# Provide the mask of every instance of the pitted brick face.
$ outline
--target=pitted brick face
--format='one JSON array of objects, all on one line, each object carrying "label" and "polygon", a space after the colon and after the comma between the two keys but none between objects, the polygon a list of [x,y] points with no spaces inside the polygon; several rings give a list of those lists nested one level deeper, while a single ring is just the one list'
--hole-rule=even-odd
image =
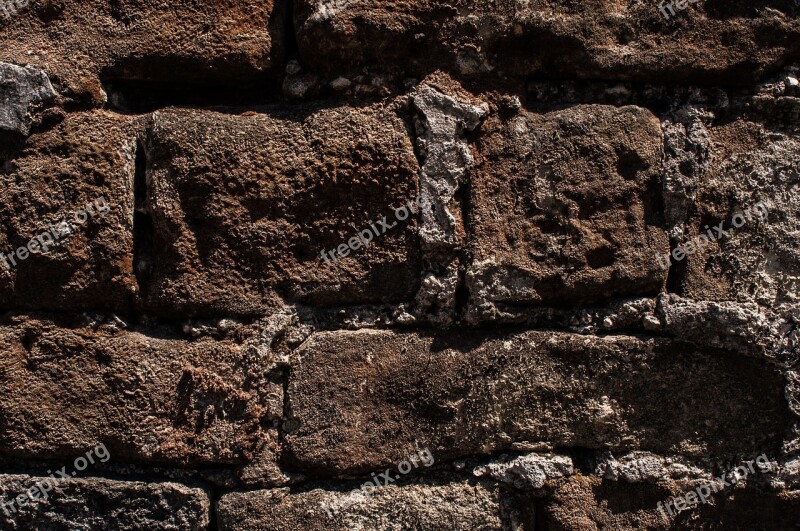
[{"label": "pitted brick face", "polygon": [[482,128],[476,145],[480,158],[471,189],[472,229],[470,247],[473,260],[468,268],[467,277],[476,310],[485,313],[489,304],[531,302],[547,306],[591,303],[614,296],[654,295],[666,281],[666,272],[651,259],[655,253],[669,250],[658,209],[659,199],[658,181],[661,161],[661,130],[657,119],[647,110],[635,107],[581,106],[542,115],[522,112],[508,120],[492,117]]},{"label": "pitted brick face", "polygon": [[402,119],[389,106],[375,105],[357,111],[349,108],[307,109],[305,113],[287,113],[279,109],[261,116],[239,117],[211,112],[163,111],[153,114],[146,127],[147,177],[151,189],[147,202],[154,228],[154,246],[151,276],[144,296],[147,306],[162,312],[177,311],[191,315],[259,315],[281,306],[284,301],[321,305],[402,302],[412,298],[419,281],[420,247],[415,215],[362,250],[327,267],[320,251],[338,247],[356,231],[381,218],[418,195],[418,165]]},{"label": "pitted brick face", "polygon": [[0,529],[448,531],[796,529],[800,481],[800,7],[797,0],[564,0],[0,0]]}]

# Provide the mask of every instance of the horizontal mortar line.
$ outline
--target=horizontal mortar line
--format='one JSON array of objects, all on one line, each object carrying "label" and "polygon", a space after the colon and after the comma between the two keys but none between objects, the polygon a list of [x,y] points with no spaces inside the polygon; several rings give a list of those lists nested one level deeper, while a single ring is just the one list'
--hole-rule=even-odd
[{"label": "horizontal mortar line", "polygon": [[692,83],[685,82],[669,83],[659,83],[655,81],[599,77],[581,78],[572,76],[566,77],[539,77],[535,75],[521,76],[509,79],[530,83],[547,83],[558,84],[571,83],[594,84],[627,84],[641,87],[656,88],[669,88],[680,89],[699,88],[720,89],[726,91],[738,91],[755,90],[766,81],[785,72],[787,68],[794,66],[800,60],[799,56],[765,72],[757,81],[739,84],[727,83],[714,83],[713,81]]},{"label": "horizontal mortar line", "polygon": [[[282,107],[287,109],[318,105],[323,103],[344,104],[358,104],[384,101],[388,99],[405,96],[409,93],[397,91],[381,98],[348,98],[336,97],[305,99],[296,100],[283,98],[279,96],[258,101],[250,104],[218,103],[207,105],[189,105],[178,103],[171,105],[158,106],[146,112],[126,112],[109,103],[100,108],[123,116],[145,116],[154,112],[175,108],[193,110],[217,111],[226,114],[238,114],[246,112],[252,112],[265,115],[264,108]],[[646,81],[606,78],[544,78],[518,77],[516,81],[526,85],[530,83],[560,85],[571,83],[588,86],[595,85],[629,85],[638,89],[688,90],[693,88],[712,89],[719,89],[738,98],[745,98],[757,95],[757,89],[767,78],[778,74],[790,64],[787,64],[770,75],[766,75],[762,80],[756,83],[741,85],[725,85],[697,83],[660,84]],[[499,83],[486,87],[482,87],[483,91],[494,90],[507,93],[511,83]],[[603,103],[600,98],[578,99],[582,103]],[[88,111],[95,109],[89,105],[81,110]],[[526,87],[520,87],[525,94],[531,91]],[[561,103],[570,104],[569,100]],[[553,104],[559,103],[553,100]]]},{"label": "horizontal mortar line", "polygon": [[[432,324],[423,322],[416,325],[380,324],[373,326],[352,327],[319,325],[319,320],[311,319],[299,319],[298,326],[309,325],[314,328],[313,334],[340,332],[383,331],[400,333],[443,334],[455,334],[460,332],[481,333],[491,336],[537,332],[568,334],[590,338],[637,337],[680,341],[704,348],[692,340],[676,336],[670,332],[660,333],[642,328],[622,328],[607,331],[599,330],[592,333],[582,333],[552,324],[541,324],[505,322],[483,322],[473,325],[461,322],[452,327],[439,328]],[[169,319],[142,313],[133,315],[97,310],[85,310],[81,312],[50,310],[8,309],[3,311],[3,317],[6,322],[16,317],[25,317],[30,320],[51,321],[68,321],[62,328],[66,330],[78,330],[92,326],[81,322],[84,315],[101,317],[97,321],[102,324],[109,324],[101,318],[117,317],[123,320],[133,321],[145,315],[151,324],[147,325],[134,324],[131,328],[122,329],[120,333],[135,333],[154,339],[195,341],[205,338],[211,338],[217,341],[225,341],[208,334],[195,337],[181,332],[154,334],[160,328],[181,328],[188,323],[208,324],[225,319],[239,322],[237,329],[257,326],[259,321],[281,313],[280,311],[253,316],[231,315],[187,317],[180,319]],[[322,318],[326,312],[336,312],[349,307],[337,307],[333,309],[326,309],[303,307],[301,310]],[[0,327],[12,328],[22,326],[23,323],[0,322]],[[611,308],[591,306],[591,310],[601,311]],[[547,307],[527,307],[532,310],[547,310]],[[570,316],[569,309],[563,315]],[[575,309],[587,309],[582,306]],[[535,316],[530,319],[536,321]]]},{"label": "horizontal mortar line", "polygon": [[[297,102],[280,102],[273,104],[261,104],[253,106],[225,105],[198,106],[184,105],[170,105],[157,107],[147,111],[139,112],[126,112],[110,107],[102,107],[98,108],[90,107],[83,109],[68,111],[68,114],[89,112],[97,109],[106,111],[121,116],[132,117],[145,117],[151,114],[176,109],[194,111],[205,111],[234,116],[242,116],[249,112],[248,116],[274,116],[274,110],[281,109],[289,110],[294,109],[316,108],[351,107],[366,104],[377,104],[392,99],[407,96],[407,93],[398,93],[379,99],[331,99],[305,100]],[[569,106],[586,105],[610,105],[620,107],[632,105],[651,110],[657,106],[657,99],[631,103],[612,103],[600,97],[578,98],[572,100],[530,100],[522,107],[529,112],[536,112],[536,106],[557,105]],[[735,97],[745,99],[757,96],[757,94],[749,94]],[[750,121],[769,119],[762,116],[753,116]],[[705,103],[710,107],[714,107],[714,103]],[[735,107],[733,112],[740,112]],[[531,91],[525,90],[526,95]]]},{"label": "horizontal mortar line", "polygon": [[[201,477],[193,478],[173,478],[163,474],[163,476],[153,472],[146,472],[141,475],[133,475],[129,476],[111,472],[103,475],[97,474],[85,475],[81,474],[64,478],[56,477],[56,483],[71,480],[104,480],[125,483],[177,483],[188,486],[196,485],[205,488],[215,484]],[[40,472],[34,471],[10,471],[0,470],[0,476],[27,476],[32,481],[49,478],[52,477],[45,471]],[[188,472],[192,472],[201,473],[204,469],[187,469]],[[54,464],[51,466],[58,466]]]},{"label": "horizontal mortar line", "polygon": [[[414,479],[445,476],[475,478],[467,469],[457,470],[445,467],[457,461],[472,461],[477,466],[509,456],[513,458],[532,454],[544,456],[553,456],[568,457],[573,459],[573,466],[579,470],[581,462],[586,454],[599,456],[608,452],[617,457],[643,451],[650,455],[659,458],[679,458],[694,464],[701,463],[705,460],[712,464],[716,463],[711,455],[695,456],[677,452],[669,453],[660,453],[642,449],[638,447],[626,450],[612,450],[604,448],[592,448],[579,446],[561,447],[556,446],[551,450],[516,450],[512,449],[496,450],[486,454],[468,454],[441,460],[437,459],[428,471],[417,471],[413,474],[404,475],[403,478]],[[279,486],[258,487],[241,486],[234,489],[239,492],[255,492],[266,490],[280,489],[286,487],[299,488],[334,483],[354,483],[371,477],[373,472],[380,472],[384,470],[373,470],[363,474],[353,475],[309,476],[304,474],[308,479]],[[281,471],[303,473],[294,467],[281,467]],[[485,480],[501,482],[486,476]],[[394,462],[383,467],[396,466]]]},{"label": "horizontal mortar line", "polygon": [[[408,95],[403,93],[389,96],[383,99],[347,100],[309,100],[300,102],[282,103],[270,106],[270,110],[265,110],[266,105],[256,107],[220,106],[190,106],[178,105],[159,107],[152,110],[139,113],[125,112],[106,107],[68,110],[67,114],[77,114],[100,110],[133,119],[145,117],[152,114],[177,109],[192,111],[201,111],[214,112],[225,115],[244,118],[253,116],[264,117],[274,117],[277,113],[272,111],[282,110],[289,111],[296,109],[350,107],[368,103],[379,104],[390,99]],[[617,107],[635,106],[649,111],[657,116],[663,114],[656,100],[623,102],[612,102],[599,97],[579,98],[570,101],[552,100],[530,100],[521,108],[527,112],[537,114],[545,114],[562,107],[566,108],[583,105],[603,105]],[[732,104],[729,111],[732,116],[759,124],[766,124],[773,120],[767,116],[751,116],[745,107],[746,101],[740,108]],[[733,98],[747,100],[758,95],[752,94]],[[712,108],[717,107],[714,103],[697,103]],[[32,135],[40,131],[32,130]]]}]

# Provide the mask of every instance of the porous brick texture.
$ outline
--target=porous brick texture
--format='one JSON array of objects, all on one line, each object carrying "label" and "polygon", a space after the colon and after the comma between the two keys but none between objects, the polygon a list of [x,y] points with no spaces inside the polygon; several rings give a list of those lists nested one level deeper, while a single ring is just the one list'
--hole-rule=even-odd
[{"label": "porous brick texture", "polygon": [[510,531],[800,529],[800,4],[795,0],[526,0],[177,0],[0,0],[0,530],[215,530]]}]

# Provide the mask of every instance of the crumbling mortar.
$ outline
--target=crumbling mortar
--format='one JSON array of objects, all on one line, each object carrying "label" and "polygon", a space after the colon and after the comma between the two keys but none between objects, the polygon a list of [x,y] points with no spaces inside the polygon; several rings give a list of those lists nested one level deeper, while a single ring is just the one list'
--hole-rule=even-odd
[{"label": "crumbling mortar", "polygon": [[421,85],[411,94],[410,99],[414,124],[416,152],[420,162],[420,195],[431,206],[422,210],[422,225],[420,236],[425,261],[428,267],[422,274],[422,285],[411,308],[411,314],[416,319],[428,321],[444,327],[452,325],[456,317],[456,295],[463,280],[461,245],[456,230],[457,221],[449,210],[451,204],[474,162],[469,142],[465,137],[466,132],[475,130],[488,114],[488,105],[477,106],[458,101],[427,85]]}]

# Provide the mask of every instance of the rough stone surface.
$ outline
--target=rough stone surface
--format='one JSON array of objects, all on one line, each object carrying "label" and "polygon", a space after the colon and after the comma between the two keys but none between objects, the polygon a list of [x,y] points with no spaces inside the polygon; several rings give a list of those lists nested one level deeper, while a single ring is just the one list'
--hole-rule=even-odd
[{"label": "rough stone surface", "polygon": [[22,67],[7,63],[0,63],[0,132],[8,131],[24,135],[29,133],[32,121],[31,113],[33,108],[55,98],[56,94],[46,74],[41,70],[31,67]]},{"label": "rough stone surface", "polygon": [[0,453],[16,457],[54,459],[64,455],[79,455],[103,442],[116,460],[196,466],[207,464],[244,465],[274,451],[277,435],[271,420],[281,416],[270,396],[276,393],[278,405],[282,402],[280,383],[273,383],[264,371],[269,361],[254,350],[230,341],[166,339],[117,329],[111,324],[96,322],[68,328],[67,323],[16,316],[0,328],[4,348],[0,355],[0,381],[5,392],[0,397]]},{"label": "rough stone surface", "polygon": [[434,321],[440,324],[451,324],[455,310],[456,293],[459,283],[459,267],[458,252],[461,248],[465,229],[458,202],[454,196],[474,164],[474,159],[465,135],[475,130],[488,112],[485,103],[479,106],[457,100],[428,85],[422,85],[410,100],[416,113],[415,121],[418,149],[424,162],[420,170],[420,195],[426,203],[421,212],[421,241],[427,269],[423,276],[421,288],[416,297],[416,313],[432,313]]},{"label": "rough stone surface", "polygon": [[[133,272],[133,236],[132,227],[135,136],[129,119],[106,112],[72,113],[52,129],[31,135],[24,147],[11,155],[0,168],[0,251],[4,256],[0,261],[0,308],[68,311],[85,310],[121,312],[129,308],[138,287]],[[69,231],[58,229],[65,222]]]},{"label": "rough stone surface", "polygon": [[[145,309],[159,313],[230,315],[256,315],[282,306],[284,302],[320,305],[401,302],[414,299],[422,266],[416,215],[400,222],[393,211],[418,197],[417,174],[418,164],[399,110],[390,104],[366,107],[356,112],[349,108],[307,109],[303,112],[270,112],[248,116],[174,110],[158,112],[148,118],[144,141],[149,189],[144,208],[151,220],[153,242],[137,272],[142,282]],[[369,231],[372,223],[380,233],[365,247],[348,251],[348,256],[339,258],[338,248],[363,231]],[[337,249],[337,260],[320,254]],[[379,223],[384,217],[389,229]]]},{"label": "rough stone surface", "polygon": [[[0,504],[104,444],[110,456],[60,483],[47,499],[0,515],[0,530],[191,529],[493,530],[690,529],[797,530],[800,475],[800,10],[799,0],[456,0],[85,0],[0,0]],[[675,515],[661,507],[759,458],[770,465]]]},{"label": "rough stone surface", "polygon": [[[706,249],[686,257],[683,294],[697,300],[735,300],[741,302],[754,301],[766,306],[798,303],[800,299],[800,191],[800,137],[778,128],[742,120],[711,128],[709,135],[713,146],[707,177],[699,183],[694,211],[687,221],[689,240],[712,231],[715,238]],[[722,223],[723,237],[716,229]]]},{"label": "rough stone surface", "polygon": [[[798,324],[797,305],[791,305],[773,312],[753,303],[738,303],[731,301],[716,302],[712,301],[691,301],[672,295],[668,297],[661,297],[654,318],[660,321],[661,329],[676,336],[702,346],[727,349],[761,357],[766,357],[788,367],[797,363],[800,352],[800,328]],[[658,325],[654,322],[651,329],[658,329]]]},{"label": "rough stone surface", "polygon": [[673,81],[696,83],[744,82],[799,58],[800,47],[797,3],[790,0],[759,2],[700,2],[666,20],[654,2],[622,3],[607,0],[551,3],[544,0],[524,2],[500,2],[472,0],[456,3],[439,0],[390,0],[378,4],[361,0],[298,0],[295,21],[302,59],[325,71],[354,65],[391,66],[411,76],[443,67],[466,76],[494,78],[510,75],[539,75],[586,78]]},{"label": "rough stone surface", "polygon": [[283,61],[285,3],[268,0],[254,4],[238,1],[213,1],[201,6],[186,0],[166,4],[153,0],[125,0],[111,3],[99,0],[31,1],[28,6],[20,10],[9,20],[0,17],[0,60],[22,65],[29,64],[42,70],[57,80],[57,88],[67,99],[102,106],[109,98],[107,83],[117,81],[146,81],[172,84],[172,89],[189,91],[201,84],[228,86],[254,81]]},{"label": "rough stone surface", "polygon": [[[14,512],[9,515],[0,510],[0,523],[4,529],[71,530],[85,530],[116,529],[122,531],[165,531],[170,530],[205,531],[209,523],[210,499],[207,491],[174,483],[151,483],[92,479],[66,479],[54,483],[46,498],[40,493],[23,507],[15,505]],[[45,477],[0,475],[0,504],[7,504],[16,496],[49,479]]]},{"label": "rough stone surface", "polygon": [[702,111],[688,106],[680,109],[672,119],[664,121],[662,125],[665,151],[664,170],[665,174],[662,178],[665,224],[668,231],[673,237],[684,236],[683,226],[695,201],[698,188],[706,175],[711,141],[703,120],[705,117]]},{"label": "rough stone surface", "polygon": [[503,530],[519,529],[522,524],[520,511],[514,505],[513,498],[498,487],[487,482],[463,481],[456,478],[445,478],[451,481],[434,480],[376,488],[368,493],[357,488],[352,490],[328,490],[323,486],[298,492],[282,489],[227,494],[218,502],[217,511],[221,530],[230,531],[247,530],[287,530],[300,528],[310,530],[353,530],[374,531],[416,529],[430,531],[441,529],[444,524],[448,529]]},{"label": "rough stone surface", "polygon": [[785,382],[778,371],[762,361],[695,349],[685,343],[621,336],[594,338],[570,334],[532,332],[496,337],[444,333],[431,336],[378,331],[340,332],[315,334],[299,349],[293,362],[287,393],[290,418],[285,425],[287,446],[301,468],[311,473],[360,473],[390,465],[421,444],[428,447],[439,460],[504,450],[573,447],[620,450],[636,448],[693,455],[748,455],[760,448],[778,449],[789,421],[783,391]]},{"label": "rough stone surface", "polygon": [[661,155],[661,132],[657,119],[643,108],[625,107],[586,106],[540,115],[523,111],[507,120],[492,116],[484,125],[476,146],[481,157],[472,185],[470,250],[473,258],[466,275],[475,319],[493,316],[495,303],[533,303],[546,306],[594,302],[614,296],[657,294],[668,274],[651,257],[670,250],[659,223],[657,181]]},{"label": "rough stone surface", "polygon": [[574,471],[572,459],[562,456],[543,456],[535,454],[530,454],[521,456],[504,459],[477,467],[472,472],[476,477],[488,476],[506,483],[510,483],[519,489],[539,489],[545,486],[546,481],[571,475]]},{"label": "rough stone surface", "polygon": [[796,529],[796,516],[800,498],[795,494],[784,494],[740,486],[707,504],[703,504],[673,516],[659,510],[657,504],[685,494],[690,490],[680,483],[646,484],[631,484],[624,482],[608,482],[592,476],[571,479],[555,490],[551,498],[542,509],[541,521],[547,529],[566,531],[613,529],[625,530],[642,529],[666,530],[671,529],[766,529],[784,531]]}]

